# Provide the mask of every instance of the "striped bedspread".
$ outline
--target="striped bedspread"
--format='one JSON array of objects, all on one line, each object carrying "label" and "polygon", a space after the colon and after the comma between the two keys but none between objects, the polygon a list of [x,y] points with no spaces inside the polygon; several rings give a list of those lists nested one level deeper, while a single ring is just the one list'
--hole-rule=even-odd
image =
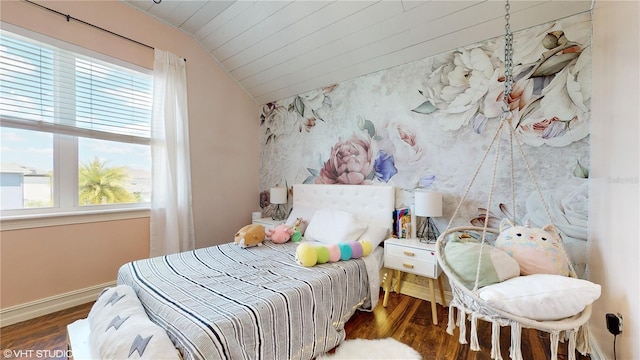
[{"label": "striped bedspread", "polygon": [[370,305],[370,289],[365,262],[361,259],[345,261],[305,268],[294,263],[296,243],[276,244],[266,241],[263,246],[243,249],[232,243],[132,262],[122,266],[118,273],[118,284],[125,284],[133,287],[151,319],[165,328],[185,359],[312,359],[335,347],[345,338],[344,325],[358,307]]}]

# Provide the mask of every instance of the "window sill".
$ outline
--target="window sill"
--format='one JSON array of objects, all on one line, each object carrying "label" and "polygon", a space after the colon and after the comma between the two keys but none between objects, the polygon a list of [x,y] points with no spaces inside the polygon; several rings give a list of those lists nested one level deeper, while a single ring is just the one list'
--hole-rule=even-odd
[{"label": "window sill", "polygon": [[3,231],[56,226],[89,223],[140,218],[148,218],[150,215],[150,210],[146,208],[137,208],[135,209],[120,209],[57,213],[45,214],[13,216],[7,217],[0,219],[0,229]]}]

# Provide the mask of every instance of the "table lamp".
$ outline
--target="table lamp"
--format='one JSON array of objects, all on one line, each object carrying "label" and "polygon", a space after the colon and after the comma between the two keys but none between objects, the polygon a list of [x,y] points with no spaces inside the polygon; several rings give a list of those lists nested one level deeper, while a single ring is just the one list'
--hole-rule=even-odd
[{"label": "table lamp", "polygon": [[440,234],[432,220],[432,218],[442,216],[442,194],[438,192],[428,191],[416,191],[414,194],[414,200],[415,214],[418,219],[417,232],[416,234],[420,241],[430,243],[435,242]]},{"label": "table lamp", "polygon": [[284,204],[288,203],[287,202],[287,188],[283,187],[275,187],[270,189],[270,203],[276,205],[275,210],[272,216],[272,219],[278,221],[282,221],[286,219],[286,210]]}]

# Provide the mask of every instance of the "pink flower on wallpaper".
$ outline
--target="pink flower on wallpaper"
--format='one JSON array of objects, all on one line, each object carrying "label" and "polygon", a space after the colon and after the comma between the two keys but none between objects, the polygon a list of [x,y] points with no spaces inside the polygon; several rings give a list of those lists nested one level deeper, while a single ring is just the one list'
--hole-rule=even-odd
[{"label": "pink flower on wallpaper", "polygon": [[[529,125],[525,125],[522,127],[523,131],[532,131],[538,134],[544,139],[552,138],[558,136],[562,136],[569,128],[571,121],[561,121],[556,116],[551,119],[545,119],[536,123],[530,126]],[[572,121],[576,120],[575,116]]]},{"label": "pink flower on wallpaper", "polygon": [[357,185],[366,183],[369,176],[373,170],[374,162],[370,140],[359,137],[354,134],[350,139],[343,141],[341,138],[331,149],[330,159],[326,161],[315,182],[319,184],[346,184]]}]

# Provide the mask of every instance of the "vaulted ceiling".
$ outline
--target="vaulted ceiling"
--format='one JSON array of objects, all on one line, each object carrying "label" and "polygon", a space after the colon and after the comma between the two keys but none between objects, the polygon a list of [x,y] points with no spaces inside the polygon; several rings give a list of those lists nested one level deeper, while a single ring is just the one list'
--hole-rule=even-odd
[{"label": "vaulted ceiling", "polygon": [[[219,1],[163,0],[158,4],[151,0],[122,0],[128,4],[192,35],[259,104],[281,99],[311,90],[499,36],[504,33],[505,2],[501,1],[412,1],[398,0],[376,1],[287,1],[275,0],[253,1]],[[593,9],[593,0],[512,1],[510,21],[512,32]]]}]

